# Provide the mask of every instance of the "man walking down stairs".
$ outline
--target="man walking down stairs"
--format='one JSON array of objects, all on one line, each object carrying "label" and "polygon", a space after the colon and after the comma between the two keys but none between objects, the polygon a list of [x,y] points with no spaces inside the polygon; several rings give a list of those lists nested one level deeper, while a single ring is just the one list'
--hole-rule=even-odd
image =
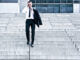
[{"label": "man walking down stairs", "polygon": [[[24,8],[22,12],[25,13],[26,13],[26,28],[25,26],[26,30],[27,43],[29,46],[30,44],[32,48],[33,47],[35,35],[35,26],[36,24],[39,28],[39,25],[42,25],[42,22],[39,14],[38,11],[32,8],[32,3],[33,2],[29,1],[28,1],[27,5],[28,3],[27,7]],[[31,45],[30,42],[30,34],[29,29],[31,25],[32,36],[31,34],[32,41],[31,39]]]}]

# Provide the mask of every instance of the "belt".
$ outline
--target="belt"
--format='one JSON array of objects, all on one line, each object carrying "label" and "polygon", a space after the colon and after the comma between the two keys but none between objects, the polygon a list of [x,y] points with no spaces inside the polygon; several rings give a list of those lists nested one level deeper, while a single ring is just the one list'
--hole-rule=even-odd
[{"label": "belt", "polygon": [[25,19],[28,20],[35,20],[33,19]]}]

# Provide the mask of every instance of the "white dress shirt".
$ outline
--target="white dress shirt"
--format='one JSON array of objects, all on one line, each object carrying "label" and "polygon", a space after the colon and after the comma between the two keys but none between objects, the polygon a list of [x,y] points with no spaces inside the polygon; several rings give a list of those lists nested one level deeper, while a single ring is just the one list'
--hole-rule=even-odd
[{"label": "white dress shirt", "polygon": [[22,11],[22,13],[26,13],[26,19],[34,19],[34,15],[33,17],[34,13],[33,8],[31,8],[31,13],[29,18],[29,7],[25,7]]}]

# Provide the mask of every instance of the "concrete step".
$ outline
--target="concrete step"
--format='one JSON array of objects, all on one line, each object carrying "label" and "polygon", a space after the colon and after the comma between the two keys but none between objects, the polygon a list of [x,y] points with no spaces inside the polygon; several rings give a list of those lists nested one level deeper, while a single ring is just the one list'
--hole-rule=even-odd
[{"label": "concrete step", "polygon": [[18,59],[22,60],[20,59],[25,60],[23,59],[28,60],[29,59],[29,55],[0,55],[0,59],[3,60],[13,60],[11,59],[20,60]]},{"label": "concrete step", "polygon": [[10,17],[8,18],[20,17],[25,17],[25,14],[15,13],[0,13],[0,17],[3,18],[7,18]]},{"label": "concrete step", "polygon": [[49,56],[51,55],[47,56],[43,56],[43,58],[40,58],[42,57],[38,55],[37,57],[35,56],[31,56],[31,60],[37,59],[38,60],[67,60],[65,59],[70,60],[79,60],[80,59],[79,56],[64,56],[66,57],[62,56],[56,56],[58,57],[54,56]]}]

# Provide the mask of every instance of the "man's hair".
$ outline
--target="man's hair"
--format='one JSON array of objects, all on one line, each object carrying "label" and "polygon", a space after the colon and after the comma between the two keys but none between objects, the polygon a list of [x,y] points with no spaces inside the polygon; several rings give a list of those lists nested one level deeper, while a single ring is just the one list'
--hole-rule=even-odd
[{"label": "man's hair", "polygon": [[33,2],[29,0],[27,3]]}]

